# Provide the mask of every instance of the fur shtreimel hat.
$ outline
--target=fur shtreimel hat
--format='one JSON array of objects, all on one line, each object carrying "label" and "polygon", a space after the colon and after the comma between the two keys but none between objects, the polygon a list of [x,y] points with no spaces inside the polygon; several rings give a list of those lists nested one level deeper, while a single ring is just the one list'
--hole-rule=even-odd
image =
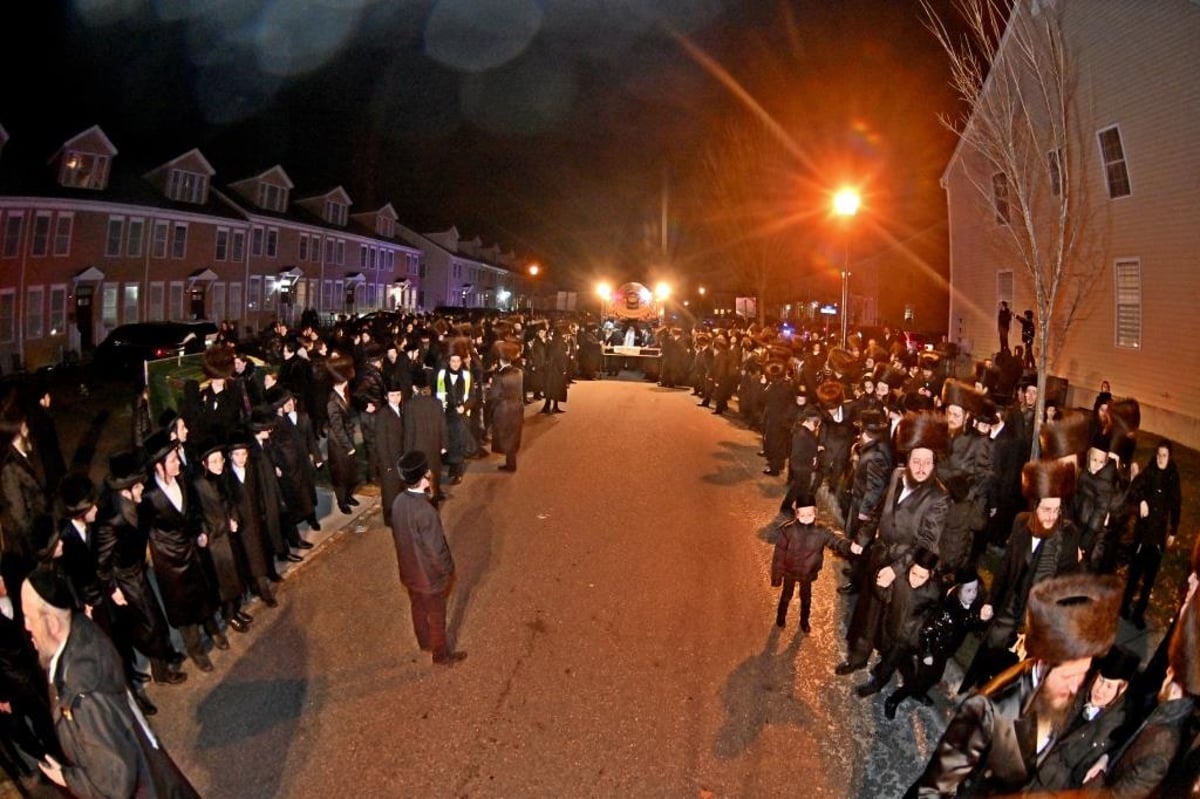
[{"label": "fur shtreimel hat", "polygon": [[792,349],[788,346],[780,344],[773,344],[767,348],[767,355],[770,360],[780,361],[785,363],[791,360],[793,354]]},{"label": "fur shtreimel hat", "polygon": [[889,390],[896,391],[903,387],[908,378],[906,372],[889,364],[880,365],[876,370],[876,382],[886,384]]},{"label": "fur shtreimel hat", "polygon": [[1200,602],[1194,594],[1181,611],[1169,645],[1168,654],[1168,662],[1174,673],[1174,678],[1188,694],[1194,697],[1200,697]]},{"label": "fur shtreimel hat", "polygon": [[764,368],[764,373],[769,380],[777,380],[783,377],[786,372],[786,367],[781,361],[769,361]]},{"label": "fur shtreimel hat", "polygon": [[840,348],[834,348],[830,350],[827,359],[827,365],[833,371],[841,375],[848,375],[857,372],[859,365],[859,361],[850,351]]},{"label": "fur shtreimel hat", "polygon": [[1071,575],[1049,579],[1037,584],[1030,591],[1027,608],[1025,647],[1028,657],[1055,664],[1088,657],[1099,657],[1108,652],[1116,637],[1121,596],[1121,581],[1114,576]]},{"label": "fur shtreimel hat", "polygon": [[1108,403],[1108,411],[1112,425],[1109,446],[1109,452],[1117,453],[1125,460],[1125,453],[1136,446],[1136,435],[1140,427],[1140,403],[1134,398],[1123,398]]},{"label": "fur shtreimel hat", "polygon": [[206,349],[203,355],[202,368],[205,375],[211,379],[230,379],[234,372],[234,351],[230,348],[223,345],[218,345]]},{"label": "fur shtreimel hat", "polygon": [[352,357],[338,353],[330,355],[324,363],[324,369],[331,383],[336,384],[351,382],[355,376],[354,362]]},{"label": "fur shtreimel hat", "polygon": [[87,476],[80,474],[70,474],[63,478],[59,486],[59,495],[65,514],[69,518],[73,518],[83,515],[95,504],[96,498],[95,485]]},{"label": "fur shtreimel hat", "polygon": [[828,408],[832,408],[845,402],[845,393],[844,388],[840,382],[836,380],[826,380],[819,385],[816,390],[816,399],[821,406]]},{"label": "fur shtreimel hat", "polygon": [[400,457],[397,465],[402,479],[407,485],[413,486],[420,482],[429,470],[429,464],[428,459],[424,452],[419,450],[410,450]]},{"label": "fur shtreimel hat", "polygon": [[941,395],[942,406],[956,405],[972,416],[977,415],[982,405],[984,395],[972,386],[955,379],[947,379],[943,385]]},{"label": "fur shtreimel hat", "polygon": [[520,358],[522,349],[520,343],[512,340],[503,340],[496,343],[496,350],[499,358],[509,363],[514,363]]},{"label": "fur shtreimel hat", "polygon": [[932,397],[922,394],[917,391],[909,391],[902,396],[901,405],[904,411],[917,413],[928,412],[932,412],[934,408]]},{"label": "fur shtreimel hat", "polygon": [[1070,412],[1057,420],[1044,423],[1039,432],[1040,458],[1051,460],[1073,455],[1077,456],[1086,453],[1089,446],[1089,419],[1087,414],[1076,412]]},{"label": "fur shtreimel hat", "polygon": [[450,343],[449,350],[449,355],[453,356],[456,355],[465,362],[469,358],[472,352],[472,344],[470,339],[462,336],[454,338]]},{"label": "fur shtreimel hat", "polygon": [[928,369],[932,370],[937,368],[941,360],[940,354],[933,351],[921,352],[918,357],[918,363],[921,369]]},{"label": "fur shtreimel hat", "polygon": [[374,339],[366,343],[362,348],[363,358],[366,360],[377,360],[382,358],[386,351],[384,345]]},{"label": "fur shtreimel hat", "polygon": [[1071,463],[1054,460],[1040,460],[1026,463],[1022,470],[1022,492],[1024,497],[1033,502],[1043,499],[1054,498],[1069,499],[1075,494],[1076,480],[1075,467]]},{"label": "fur shtreimel hat", "polygon": [[902,416],[896,431],[896,452],[905,454],[920,448],[932,450],[936,453],[945,451],[948,444],[949,432],[943,416],[929,412],[918,413],[910,412]]},{"label": "fur shtreimel hat", "polygon": [[113,492],[128,489],[140,482],[144,482],[147,476],[141,460],[132,452],[125,451],[111,456],[109,462],[108,476],[106,478],[106,484]]}]

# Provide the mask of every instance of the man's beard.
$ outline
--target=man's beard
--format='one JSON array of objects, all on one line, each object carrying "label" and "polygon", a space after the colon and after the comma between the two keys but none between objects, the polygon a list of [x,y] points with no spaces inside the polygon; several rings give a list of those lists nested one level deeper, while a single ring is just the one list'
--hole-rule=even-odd
[{"label": "man's beard", "polygon": [[956,437],[964,431],[966,425],[961,425],[957,426],[948,424],[948,433],[951,438]]},{"label": "man's beard", "polygon": [[1049,527],[1045,527],[1035,512],[1031,514],[1029,526],[1031,534],[1036,538],[1043,539],[1047,539],[1053,536],[1058,528],[1058,520],[1052,523]]},{"label": "man's beard", "polygon": [[905,483],[910,488],[916,488],[925,484],[935,476],[935,471],[931,470],[928,476],[923,480],[917,480],[914,476],[910,469],[909,470],[906,466],[904,474]]},{"label": "man's beard", "polygon": [[1064,726],[1074,707],[1074,695],[1066,699],[1061,707],[1054,707],[1052,699],[1048,692],[1044,690],[1044,684],[1038,691],[1034,698],[1032,709],[1039,721],[1049,723],[1052,737],[1057,737],[1059,732],[1063,730]]}]

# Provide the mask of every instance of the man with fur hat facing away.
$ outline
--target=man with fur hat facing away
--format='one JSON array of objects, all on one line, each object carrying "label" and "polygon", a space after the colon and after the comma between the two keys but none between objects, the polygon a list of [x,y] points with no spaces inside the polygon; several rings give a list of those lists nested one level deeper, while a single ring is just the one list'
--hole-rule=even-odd
[{"label": "man with fur hat facing away", "polygon": [[788,457],[795,404],[795,390],[792,383],[786,376],[786,366],[782,361],[772,360],[767,363],[764,369],[763,410],[762,416],[763,446],[762,454],[767,460],[763,473],[772,476],[779,475]]},{"label": "man with fur hat facing away", "polygon": [[[947,436],[946,424],[942,416],[931,413],[909,413],[901,420],[896,432],[895,451],[904,458],[904,465],[892,472],[877,526],[877,536],[869,551],[869,564],[863,575],[863,583],[847,633],[848,650],[846,660],[834,668],[837,674],[848,674],[864,667],[877,643],[884,603],[878,589],[886,590],[898,577],[907,574],[918,546],[936,555],[949,503],[948,494],[935,477],[936,457],[945,451]],[[859,535],[860,543],[865,532]]]},{"label": "man with fur hat facing away", "polygon": [[997,570],[988,599],[981,612],[981,618],[991,623],[960,687],[960,694],[981,684],[1012,662],[1013,656],[1010,650],[1020,632],[1030,591],[1038,583],[1077,570],[1079,562],[1079,534],[1064,507],[1069,509],[1075,488],[1075,473],[1072,465],[1063,461],[1035,461],[1024,465],[1022,481],[1024,494],[1032,510],[1018,514],[1014,521],[1004,558]]},{"label": "man with fur hat facing away", "polygon": [[194,434],[197,439],[220,438],[239,427],[244,421],[249,411],[240,384],[232,380],[234,373],[234,350],[227,345],[218,344],[206,350],[203,355],[202,370],[209,379],[208,385],[200,391],[200,410],[196,418],[199,428]]},{"label": "man with fur hat facing away", "polygon": [[349,383],[356,377],[352,357],[334,353],[324,363],[323,372],[332,387],[326,406],[328,425],[327,447],[330,479],[339,511],[344,514],[351,514],[351,507],[359,504],[353,493],[361,481],[355,437],[358,428],[349,392]]},{"label": "man with fur hat facing away", "polygon": [[491,379],[488,391],[488,402],[491,409],[491,451],[505,456],[505,463],[497,468],[502,471],[517,472],[517,454],[520,448],[524,414],[523,403],[524,390],[523,385],[524,373],[516,364],[521,355],[521,345],[515,341],[504,340],[495,343],[497,367]]},{"label": "man with fur hat facing away", "polygon": [[395,498],[391,514],[391,528],[398,561],[400,579],[410,599],[414,631],[421,650],[431,652],[434,664],[450,666],[465,659],[467,653],[452,650],[446,635],[447,600],[453,583],[455,567],[439,515],[426,493],[431,487],[430,463],[423,452],[412,449],[403,455],[398,464],[405,491]]},{"label": "man with fur hat facing away", "polygon": [[[858,439],[854,445],[854,463],[849,505],[846,515],[846,535],[865,548],[869,548],[876,532],[880,507],[894,467],[894,458],[891,445],[889,421],[884,410],[868,410],[860,414],[856,423],[859,428]],[[850,565],[849,582],[838,589],[840,594],[853,594],[859,590],[866,564],[866,559],[857,559]]]},{"label": "man with fur hat facing away", "polygon": [[959,380],[949,379],[943,385],[941,396],[942,408],[946,418],[950,439],[947,456],[938,462],[937,477],[944,483],[956,475],[965,475],[968,480],[968,500],[976,505],[981,512],[986,512],[993,482],[992,467],[992,442],[989,437],[978,433],[975,428],[974,419],[982,409],[984,395]]},{"label": "man with fur hat facing away", "polygon": [[922,775],[908,790],[906,797],[936,797],[1003,795],[1020,790],[1061,735],[1077,695],[1095,657],[1103,656],[1115,642],[1120,585],[1113,577],[1073,575],[1040,582],[1030,593],[1027,611],[1026,660],[1013,666],[958,706]]},{"label": "man with fur hat facing away", "polygon": [[830,378],[821,383],[816,390],[817,401],[822,413],[822,418],[818,440],[820,448],[819,461],[820,482],[827,484],[830,492],[837,497],[850,460],[851,449],[855,438],[855,429],[851,419],[851,406],[846,400],[844,386],[840,381]]}]

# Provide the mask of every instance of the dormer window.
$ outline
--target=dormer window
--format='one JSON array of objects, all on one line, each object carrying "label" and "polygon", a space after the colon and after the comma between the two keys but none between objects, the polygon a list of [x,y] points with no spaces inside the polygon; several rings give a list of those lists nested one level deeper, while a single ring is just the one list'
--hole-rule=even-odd
[{"label": "dormer window", "polygon": [[59,180],[60,184],[66,187],[103,190],[106,186],[109,168],[109,156],[75,151],[69,151],[64,154],[61,164]]},{"label": "dormer window", "polygon": [[287,192],[284,188],[268,183],[260,183],[258,187],[258,204],[261,209],[277,212],[284,212],[287,201]]},{"label": "dormer window", "polygon": [[382,237],[389,238],[394,238],[394,221],[388,217],[384,216],[379,216],[377,222],[376,233]]},{"label": "dormer window", "polygon": [[341,226],[345,226],[347,222],[348,207],[344,204],[338,203],[332,200],[327,200],[325,204],[325,220],[330,224]]},{"label": "dormer window", "polygon": [[208,178],[204,175],[179,169],[172,169],[169,174],[167,189],[168,198],[176,201],[202,205],[206,200],[208,184]]}]

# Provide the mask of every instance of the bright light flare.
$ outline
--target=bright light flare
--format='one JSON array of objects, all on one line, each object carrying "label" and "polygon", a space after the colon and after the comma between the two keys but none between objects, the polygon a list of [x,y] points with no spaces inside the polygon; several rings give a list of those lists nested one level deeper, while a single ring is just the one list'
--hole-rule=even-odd
[{"label": "bright light flare", "polygon": [[598,297],[606,301],[610,301],[612,294],[612,288],[610,284],[606,282],[602,282],[597,285],[595,290]]},{"label": "bright light flare", "polygon": [[833,210],[836,215],[846,217],[855,216],[860,206],[860,197],[857,191],[852,188],[843,188],[836,192],[833,198]]},{"label": "bright light flare", "polygon": [[530,276],[535,277],[539,275],[541,268],[539,264],[534,263],[528,266],[528,273]]},{"label": "bright light flare", "polygon": [[671,288],[666,282],[660,282],[655,287],[654,293],[656,298],[660,301],[666,300],[671,294]]}]

